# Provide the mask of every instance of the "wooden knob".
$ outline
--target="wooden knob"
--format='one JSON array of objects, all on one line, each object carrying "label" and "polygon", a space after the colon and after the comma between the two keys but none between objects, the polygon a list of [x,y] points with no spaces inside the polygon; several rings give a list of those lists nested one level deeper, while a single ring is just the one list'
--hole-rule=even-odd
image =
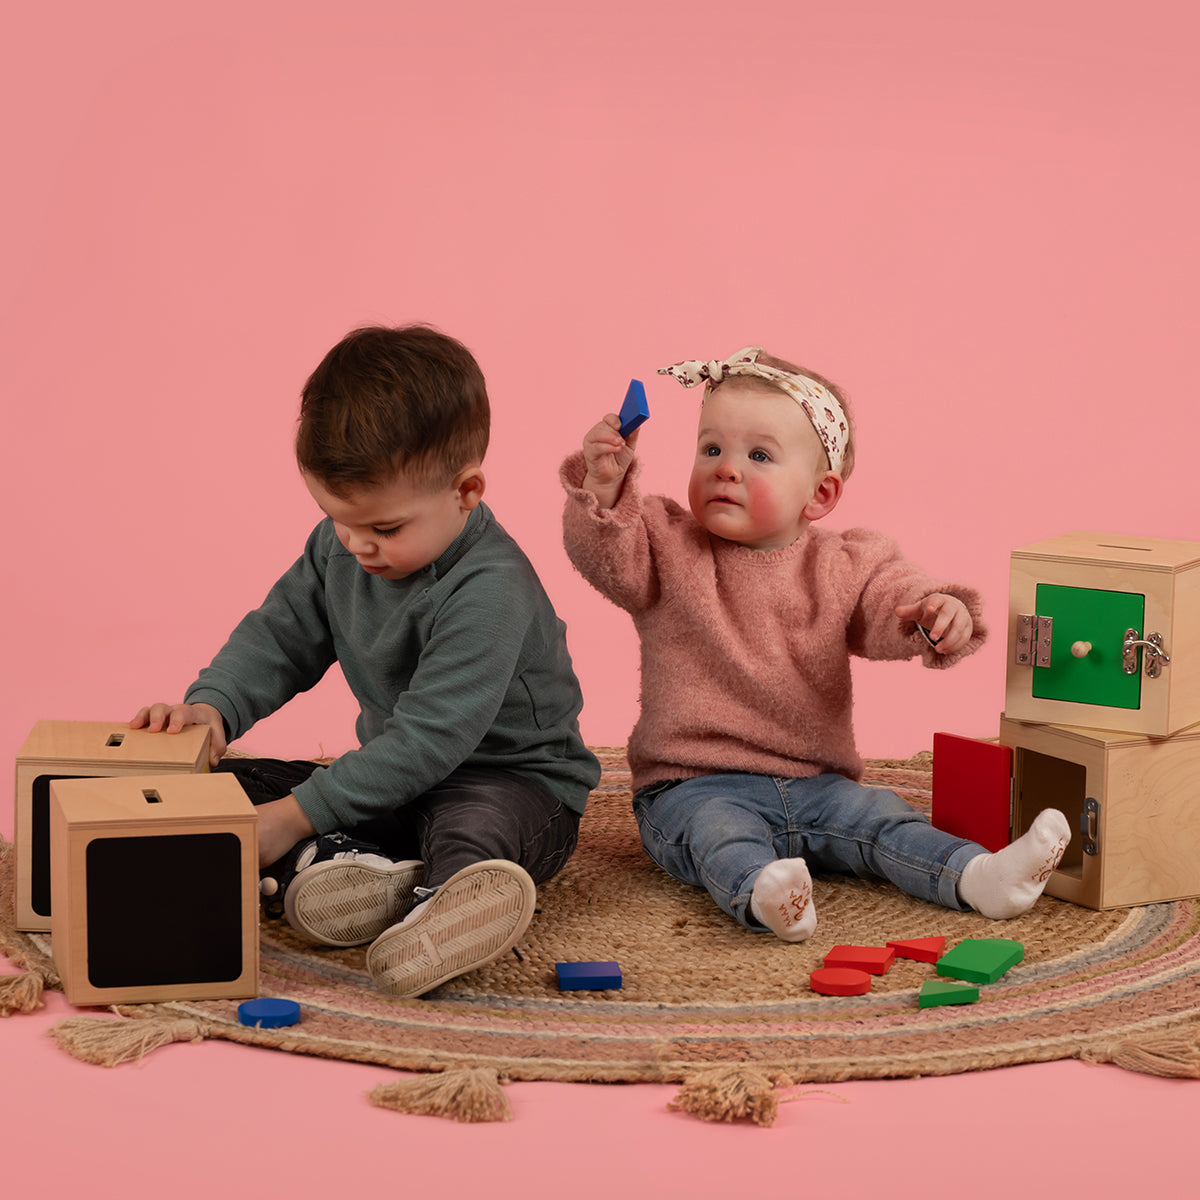
[{"label": "wooden knob", "polygon": [[1076,641],[1071,646],[1071,652],[1074,657],[1079,658],[1083,658],[1087,656],[1092,648],[1092,643],[1085,641]]}]

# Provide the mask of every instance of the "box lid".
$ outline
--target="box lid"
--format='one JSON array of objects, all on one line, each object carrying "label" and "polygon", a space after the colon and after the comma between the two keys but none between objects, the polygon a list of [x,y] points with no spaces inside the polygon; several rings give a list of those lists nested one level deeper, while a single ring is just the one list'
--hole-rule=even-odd
[{"label": "box lid", "polygon": [[131,730],[126,722],[38,721],[18,753],[17,761],[43,761],[73,765],[110,763],[116,768],[145,767],[191,769],[206,763],[210,731],[207,726],[188,726],[177,734],[151,733],[146,730]]},{"label": "box lid", "polygon": [[1147,745],[1171,742],[1200,741],[1200,723],[1179,730],[1168,737],[1118,731],[1031,721],[1013,718],[1003,712],[1000,722],[1014,726],[1049,731],[1057,738],[1105,748],[1121,748],[1140,745]]},{"label": "box lid", "polygon": [[257,822],[257,812],[233,774],[200,774],[144,775],[101,778],[90,777],[54,780],[50,786],[51,795],[60,806],[69,826],[78,829],[100,825],[111,828],[125,822],[171,825],[215,818],[228,823]]},{"label": "box lid", "polygon": [[1020,547],[1011,552],[1013,559],[1051,560],[1100,566],[1119,566],[1123,568],[1174,573],[1200,564],[1200,543],[1087,532],[1074,532]]}]

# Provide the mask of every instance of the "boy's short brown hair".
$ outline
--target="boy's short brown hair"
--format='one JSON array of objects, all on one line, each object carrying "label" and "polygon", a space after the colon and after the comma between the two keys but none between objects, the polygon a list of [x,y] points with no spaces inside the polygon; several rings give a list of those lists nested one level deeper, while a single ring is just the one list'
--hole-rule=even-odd
[{"label": "boy's short brown hair", "polygon": [[316,477],[331,493],[343,498],[362,488],[388,482],[403,472],[425,487],[438,488],[447,484],[464,465],[482,462],[489,440],[490,410],[484,377],[472,354],[458,341],[427,325],[397,327],[364,327],[352,332],[330,350],[303,386],[295,453],[301,470]]}]

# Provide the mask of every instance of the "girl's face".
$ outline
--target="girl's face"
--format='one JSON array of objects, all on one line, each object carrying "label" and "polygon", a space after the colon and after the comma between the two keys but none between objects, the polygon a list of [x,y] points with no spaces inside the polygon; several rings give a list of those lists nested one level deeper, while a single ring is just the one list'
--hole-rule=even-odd
[{"label": "girl's face", "polygon": [[829,511],[833,505],[825,502],[831,478],[836,481],[834,503],[841,487],[841,478],[831,471],[819,437],[799,405],[779,390],[735,376],[723,382],[707,396],[701,411],[695,459],[688,488],[689,505],[695,518],[711,534],[752,549],[769,550],[789,546],[813,520]]}]

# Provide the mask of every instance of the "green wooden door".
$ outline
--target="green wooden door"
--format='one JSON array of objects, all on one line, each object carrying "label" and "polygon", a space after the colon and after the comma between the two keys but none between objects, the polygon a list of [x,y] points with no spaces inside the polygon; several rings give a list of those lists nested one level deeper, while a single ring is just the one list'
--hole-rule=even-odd
[{"label": "green wooden door", "polygon": [[[1053,641],[1050,667],[1033,669],[1033,697],[1129,709],[1140,708],[1140,673],[1125,674],[1122,664],[1122,647],[1126,629],[1135,629],[1141,638],[1145,600],[1141,594],[1043,584],[1036,588],[1036,615],[1053,619]],[[1082,642],[1092,644],[1084,657],[1073,656],[1072,645]]]}]

